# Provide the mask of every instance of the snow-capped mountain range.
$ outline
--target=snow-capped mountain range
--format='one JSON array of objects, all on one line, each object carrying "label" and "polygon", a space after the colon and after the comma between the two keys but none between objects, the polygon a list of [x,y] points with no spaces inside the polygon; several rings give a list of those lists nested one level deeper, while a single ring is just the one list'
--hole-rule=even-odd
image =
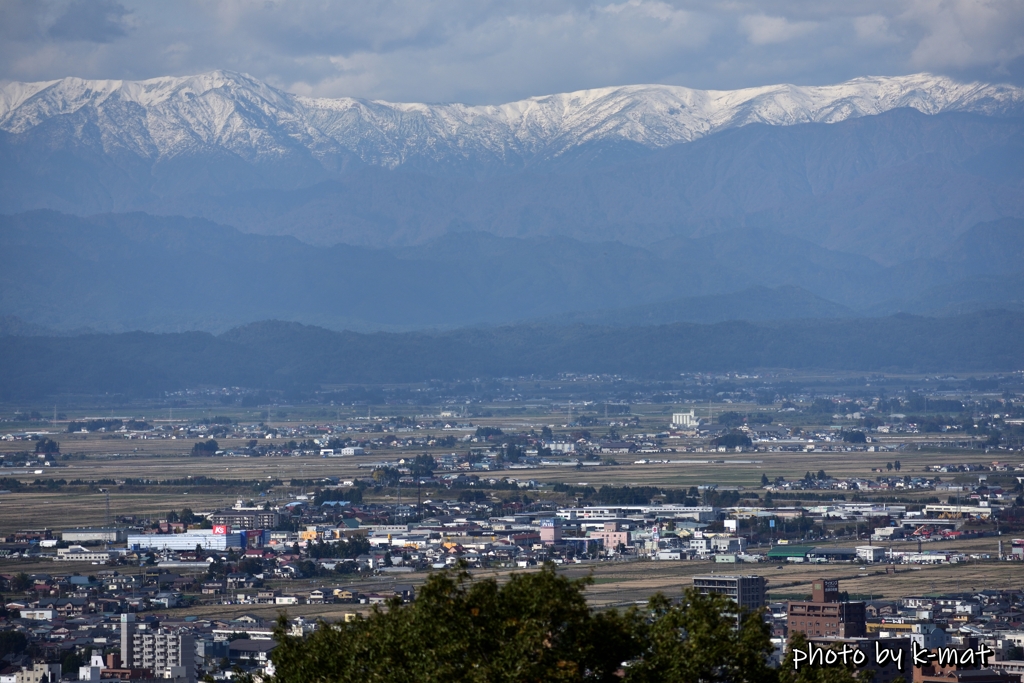
[{"label": "snow-capped mountain range", "polygon": [[345,159],[388,168],[414,163],[483,163],[517,167],[557,157],[591,143],[627,144],[652,149],[691,141],[722,130],[754,123],[785,125],[814,122],[831,123],[908,107],[927,113],[973,112],[997,117],[1024,113],[1024,89],[1012,86],[957,82],[945,77],[924,74],[896,77],[866,77],[831,86],[809,87],[779,85],[728,91],[697,90],[668,85],[633,85],[542,96],[500,105],[393,103],[352,98],[309,98],[286,93],[247,75],[220,70],[205,74],[134,81],[65,79],[50,82],[10,83],[0,88],[0,130],[13,136],[49,139],[55,146],[75,141],[111,155],[128,153],[154,162],[222,150],[252,163],[310,154],[330,171]]}]

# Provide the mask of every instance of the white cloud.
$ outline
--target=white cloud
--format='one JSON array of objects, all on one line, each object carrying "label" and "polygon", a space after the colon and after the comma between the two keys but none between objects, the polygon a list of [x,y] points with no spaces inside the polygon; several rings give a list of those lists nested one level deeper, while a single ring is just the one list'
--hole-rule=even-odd
[{"label": "white cloud", "polygon": [[740,18],[739,23],[741,29],[747,36],[750,42],[755,45],[767,45],[787,42],[806,35],[814,30],[817,26],[816,22],[806,21],[800,21],[792,22],[783,17],[760,15],[748,15]]},{"label": "white cloud", "polygon": [[853,21],[854,30],[857,38],[866,43],[893,43],[899,41],[899,36],[893,32],[890,19],[879,14],[868,15],[855,17]]},{"label": "white cloud", "polygon": [[920,26],[924,33],[910,55],[910,64],[922,68],[934,69],[975,67],[982,64],[1006,62],[1024,54],[1024,3],[1014,0],[942,0],[938,2],[926,2],[916,0],[910,4],[900,18],[905,22]]},{"label": "white cloud", "polygon": [[99,78],[139,78],[222,69],[244,71],[285,89],[312,95],[351,96],[412,101],[500,102],[546,93],[626,83],[663,82],[706,88],[729,88],[780,82],[829,83],[867,74],[896,74],[924,71],[1002,80],[1024,53],[1024,3],[1019,0],[863,0],[857,3],[822,3],[818,0],[559,0],[381,0],[371,3],[183,0],[177,3],[154,3],[147,0],[104,0],[93,6],[91,29],[68,29],[87,7],[79,0],[0,0],[0,80],[45,80],[70,75]]}]

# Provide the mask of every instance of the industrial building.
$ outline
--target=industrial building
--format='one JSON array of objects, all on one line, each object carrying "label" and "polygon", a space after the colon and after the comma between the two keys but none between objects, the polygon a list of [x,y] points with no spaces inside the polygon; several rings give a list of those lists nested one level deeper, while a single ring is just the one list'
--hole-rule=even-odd
[{"label": "industrial building", "polygon": [[127,533],[124,529],[112,528],[78,528],[63,531],[61,535],[62,540],[69,543],[89,543],[93,542],[112,543],[119,543],[125,541]]},{"label": "industrial building", "polygon": [[673,413],[672,418],[672,423],[673,427],[677,427],[690,428],[698,426],[700,421],[698,417],[695,416],[695,411],[692,409],[685,413]]},{"label": "industrial building", "polygon": [[192,551],[198,546],[205,550],[226,550],[230,548],[240,548],[244,547],[243,533],[215,533],[215,530],[192,530],[186,533],[176,534],[135,534],[127,536],[127,545],[129,549],[142,550],[161,550]]},{"label": "industrial building", "polygon": [[677,520],[681,519],[699,522],[714,522],[718,516],[717,510],[709,506],[689,506],[670,504],[654,504],[652,505],[632,505],[594,506],[567,508],[560,508],[555,515],[566,521],[596,520],[649,519],[647,518]]}]

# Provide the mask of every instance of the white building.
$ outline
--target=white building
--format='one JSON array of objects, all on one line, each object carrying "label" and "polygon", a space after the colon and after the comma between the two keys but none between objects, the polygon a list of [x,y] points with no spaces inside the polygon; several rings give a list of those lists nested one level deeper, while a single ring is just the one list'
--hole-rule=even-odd
[{"label": "white building", "polygon": [[78,543],[97,542],[116,543],[124,541],[126,537],[126,533],[124,529],[110,528],[76,528],[63,531],[61,535],[62,540],[69,543]]},{"label": "white building", "polygon": [[20,618],[25,620],[48,621],[52,621],[55,617],[56,613],[55,610],[49,609],[31,609],[27,610],[20,610]]},{"label": "white building", "polygon": [[78,681],[89,681],[96,682],[102,680],[102,671],[105,667],[102,655],[94,651],[91,657],[89,665],[79,667]]},{"label": "white building", "polygon": [[176,534],[149,534],[129,535],[127,539],[127,548],[142,550],[168,550],[185,551],[194,550],[197,545],[206,550],[225,550],[229,548],[238,548],[245,547],[241,533],[215,533],[215,530],[192,530],[186,533]]},{"label": "white building", "polygon": [[747,547],[747,539],[742,537],[716,536],[711,539],[711,547],[714,552],[721,553],[738,553],[745,552]]},{"label": "white building", "polygon": [[695,537],[689,540],[689,548],[698,555],[703,556],[708,554],[711,549],[711,538]]},{"label": "white building", "polygon": [[699,522],[711,522],[717,519],[717,510],[709,506],[687,506],[671,504],[664,505],[657,504],[634,506],[624,505],[602,506],[594,506],[575,508],[559,508],[555,515],[561,519],[570,521],[589,520],[605,520],[609,521],[619,519],[642,518],[652,515],[666,519],[687,519]]},{"label": "white building", "polygon": [[672,426],[676,427],[691,428],[699,425],[699,418],[697,418],[693,409],[686,413],[673,413],[672,418]]},{"label": "white building", "polygon": [[863,562],[877,562],[884,561],[886,552],[884,547],[868,546],[858,546],[856,549],[856,555],[858,559]]},{"label": "white building", "polygon": [[51,664],[40,662],[34,662],[31,668],[24,668],[16,673],[16,683],[57,683],[61,678],[61,664]]},{"label": "white building", "polygon": [[75,545],[67,548],[61,548],[57,550],[56,561],[106,562],[110,560],[111,556],[111,552],[107,551],[87,549],[80,545]]}]

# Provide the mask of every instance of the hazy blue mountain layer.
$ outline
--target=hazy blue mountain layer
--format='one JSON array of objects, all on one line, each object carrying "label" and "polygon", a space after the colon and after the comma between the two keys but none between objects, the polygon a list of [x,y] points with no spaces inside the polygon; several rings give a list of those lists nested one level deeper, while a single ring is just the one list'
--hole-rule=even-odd
[{"label": "hazy blue mountain layer", "polygon": [[66,80],[0,86],[0,280],[0,335],[63,334],[79,330],[221,331],[256,320],[281,319],[337,329],[394,331],[538,321],[554,325],[584,323],[612,327],[737,320],[838,319],[906,312],[939,316],[1024,305],[1024,88],[961,82],[925,74],[893,78],[866,78],[823,87],[772,86],[724,92],[641,85],[558,94],[494,106],[436,105],[296,97],[240,73],[216,73],[135,82]]},{"label": "hazy blue mountain layer", "polygon": [[565,327],[528,325],[432,333],[375,333],[335,332],[293,323],[263,322],[234,329],[218,337],[202,332],[156,334],[139,332],[67,337],[0,337],[0,401],[89,394],[147,396],[194,386],[237,386],[306,391],[325,384],[382,383],[538,375],[549,376],[562,372],[618,374],[638,378],[672,379],[682,372],[775,368],[910,372],[1017,371],[1024,348],[1024,314],[991,311],[948,318],[926,318],[903,315],[884,318],[763,323],[727,322],[712,325],[678,324],[630,329],[576,325]]},{"label": "hazy blue mountain layer", "polygon": [[829,250],[800,239],[760,229],[743,229],[696,238],[671,238],[646,249],[615,242],[583,242],[564,237],[501,238],[487,233],[452,233],[418,246],[384,249],[339,245],[318,248],[291,237],[253,235],[198,219],[155,217],[139,213],[81,217],[43,211],[0,217],[0,316],[17,316],[0,327],[12,334],[39,334],[38,325],[64,332],[89,328],[99,331],[220,331],[255,320],[272,318],[353,330],[440,328],[542,319],[549,324],[587,323],[616,326],[747,319],[840,318],[860,314],[883,315],[899,311],[926,314],[1020,307],[1024,301],[1020,263],[1024,262],[1024,221],[1008,219],[974,226],[936,257],[885,267],[863,256]]}]

